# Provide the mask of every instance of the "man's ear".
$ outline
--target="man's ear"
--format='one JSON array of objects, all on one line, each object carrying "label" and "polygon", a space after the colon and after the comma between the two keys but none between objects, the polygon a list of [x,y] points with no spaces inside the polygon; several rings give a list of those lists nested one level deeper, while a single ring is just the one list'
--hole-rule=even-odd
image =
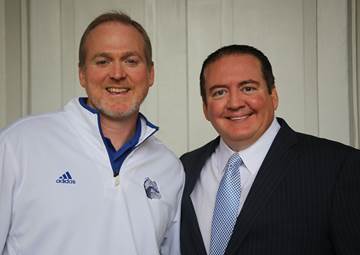
[{"label": "man's ear", "polygon": [[205,117],[209,122],[208,113],[207,104],[203,101],[203,112]]},{"label": "man's ear", "polygon": [[86,80],[85,67],[80,67],[79,65],[78,70],[78,75],[80,84],[84,89],[86,86],[87,82]]},{"label": "man's ear", "polygon": [[279,100],[277,91],[275,85],[272,89],[271,94],[273,106],[274,110],[276,110],[278,106]]},{"label": "man's ear", "polygon": [[152,64],[149,71],[149,87],[150,87],[152,86],[154,82],[155,76],[154,64]]}]

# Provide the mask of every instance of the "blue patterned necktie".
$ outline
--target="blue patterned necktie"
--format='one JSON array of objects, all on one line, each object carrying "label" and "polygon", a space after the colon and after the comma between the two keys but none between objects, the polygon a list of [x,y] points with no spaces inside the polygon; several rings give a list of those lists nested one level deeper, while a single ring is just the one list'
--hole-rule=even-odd
[{"label": "blue patterned necktie", "polygon": [[227,246],[233,231],[233,229],[237,219],[240,201],[241,189],[240,166],[242,164],[242,160],[238,153],[234,153],[228,161],[225,167],[225,171],[220,183],[217,193],[215,206],[212,223],[210,246],[210,255],[223,255]]}]

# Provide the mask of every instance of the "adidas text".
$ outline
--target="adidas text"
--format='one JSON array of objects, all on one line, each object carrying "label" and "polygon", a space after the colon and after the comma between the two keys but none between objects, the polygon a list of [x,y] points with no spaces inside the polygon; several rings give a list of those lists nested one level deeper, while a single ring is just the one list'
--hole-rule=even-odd
[{"label": "adidas text", "polygon": [[56,182],[57,183],[72,184],[76,184],[76,181],[75,180],[61,179],[57,179]]}]

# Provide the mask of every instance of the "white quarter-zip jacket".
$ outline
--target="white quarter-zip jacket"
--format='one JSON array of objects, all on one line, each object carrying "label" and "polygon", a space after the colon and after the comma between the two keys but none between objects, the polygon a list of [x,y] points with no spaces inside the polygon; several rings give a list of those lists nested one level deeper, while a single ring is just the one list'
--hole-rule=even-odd
[{"label": "white quarter-zip jacket", "polygon": [[141,134],[138,142],[122,164],[119,175],[114,177],[110,160],[99,129],[98,114],[93,113],[81,106],[78,99],[74,99],[65,106],[64,111],[25,118],[15,123],[0,133],[0,255],[101,255],[151,255],[164,254],[175,255],[180,254],[179,245],[180,204],[184,180],[184,173],[180,161],[152,134],[157,130],[141,116]]}]

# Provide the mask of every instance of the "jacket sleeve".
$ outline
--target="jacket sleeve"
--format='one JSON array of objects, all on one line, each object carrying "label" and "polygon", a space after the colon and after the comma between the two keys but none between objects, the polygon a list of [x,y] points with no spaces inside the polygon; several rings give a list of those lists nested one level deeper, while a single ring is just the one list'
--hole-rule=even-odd
[{"label": "jacket sleeve", "polygon": [[182,165],[180,164],[181,171],[177,180],[180,184],[179,186],[177,198],[177,202],[173,219],[166,231],[160,250],[161,250],[160,254],[165,255],[180,255],[180,226],[181,204],[181,200],[183,192],[184,187],[185,177],[184,171]]},{"label": "jacket sleeve", "polygon": [[13,203],[14,199],[15,179],[14,169],[17,165],[15,159],[14,154],[10,147],[5,145],[0,136],[0,254],[3,254],[5,249],[11,223]]},{"label": "jacket sleeve", "polygon": [[353,254],[360,254],[360,151],[353,149],[344,162],[341,170],[338,174],[332,203],[330,216],[331,226],[331,234],[332,242],[337,254],[344,254],[348,255]]}]

